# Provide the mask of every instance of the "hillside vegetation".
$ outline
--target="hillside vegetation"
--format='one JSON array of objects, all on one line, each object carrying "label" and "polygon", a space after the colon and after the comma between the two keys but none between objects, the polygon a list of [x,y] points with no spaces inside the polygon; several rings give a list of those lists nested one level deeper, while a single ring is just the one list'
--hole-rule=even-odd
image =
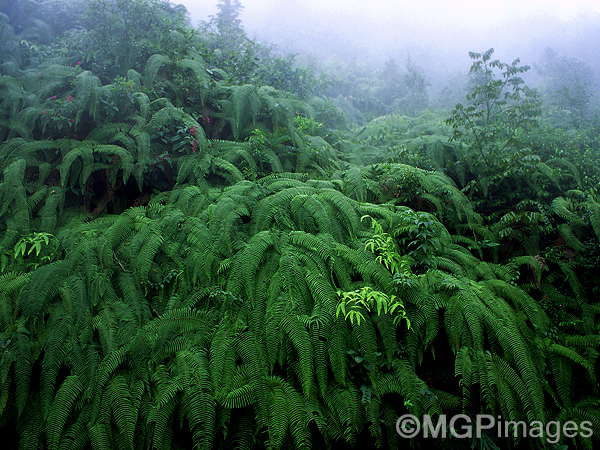
[{"label": "hillside vegetation", "polygon": [[[430,99],[424,72],[409,59],[402,68],[391,58],[378,73],[317,70],[247,37],[239,21],[240,2],[219,0],[219,13],[195,30],[187,24],[184,8],[157,0],[85,0],[69,2],[0,1],[0,429],[3,449],[38,450],[431,448],[456,449],[592,449],[600,445],[600,401],[597,376],[600,339],[600,149],[590,76],[584,63],[547,51],[544,61],[544,85],[529,88],[521,77],[530,67],[517,59],[510,63],[495,60],[493,49],[469,54],[473,63],[461,89]],[[593,433],[557,437],[547,430],[538,437],[498,439],[493,428],[469,439],[455,437],[402,439],[396,431],[397,418],[408,413],[418,416],[489,414],[504,421],[587,424]]]}]

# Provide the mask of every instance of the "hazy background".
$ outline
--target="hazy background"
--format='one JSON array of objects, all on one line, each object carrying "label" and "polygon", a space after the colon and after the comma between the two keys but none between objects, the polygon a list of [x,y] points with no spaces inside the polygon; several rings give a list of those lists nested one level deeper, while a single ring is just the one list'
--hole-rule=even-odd
[{"label": "hazy background", "polygon": [[[550,47],[560,54],[586,62],[593,68],[596,75],[600,74],[600,0],[502,0],[497,2],[432,0],[413,1],[357,0],[241,0],[244,10],[240,17],[248,37],[263,43],[276,44],[282,53],[290,52],[314,56],[320,60],[336,59],[353,60],[373,65],[375,71],[390,57],[403,65],[409,56],[420,67],[433,85],[450,73],[469,70],[468,51],[482,52],[493,46],[495,50],[494,57],[509,63],[519,56],[522,63],[533,66],[539,62],[545,48]],[[193,26],[217,12],[217,0],[178,0],[189,9]],[[535,77],[535,70],[531,70],[528,77]]]}]

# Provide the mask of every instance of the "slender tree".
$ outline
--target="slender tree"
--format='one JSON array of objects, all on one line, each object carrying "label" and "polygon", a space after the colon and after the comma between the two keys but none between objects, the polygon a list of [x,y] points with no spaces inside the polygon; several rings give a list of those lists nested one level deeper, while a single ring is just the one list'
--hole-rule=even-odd
[{"label": "slender tree", "polygon": [[210,16],[210,20],[205,25],[206,30],[219,36],[217,40],[220,46],[227,49],[234,49],[244,41],[246,36],[242,26],[242,22],[239,17],[244,8],[239,0],[219,0],[217,5],[218,11],[216,15]]}]

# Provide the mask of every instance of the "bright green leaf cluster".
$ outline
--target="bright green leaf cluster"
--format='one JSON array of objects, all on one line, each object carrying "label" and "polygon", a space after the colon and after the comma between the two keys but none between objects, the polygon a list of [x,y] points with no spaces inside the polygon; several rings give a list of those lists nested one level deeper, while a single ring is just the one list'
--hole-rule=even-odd
[{"label": "bright green leaf cluster", "polygon": [[338,294],[341,298],[336,310],[336,317],[343,313],[345,320],[349,319],[352,324],[360,325],[365,318],[363,312],[376,312],[377,315],[386,314],[394,315],[393,323],[398,325],[402,319],[406,320],[408,329],[410,329],[410,321],[407,317],[403,302],[395,295],[388,295],[380,291],[373,290],[371,287],[366,286],[357,290],[348,292],[343,292],[339,289]]}]

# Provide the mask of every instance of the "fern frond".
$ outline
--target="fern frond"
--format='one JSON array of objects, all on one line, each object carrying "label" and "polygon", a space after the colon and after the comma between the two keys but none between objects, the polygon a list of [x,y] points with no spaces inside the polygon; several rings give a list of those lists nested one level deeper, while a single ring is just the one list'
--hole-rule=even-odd
[{"label": "fern frond", "polygon": [[81,399],[86,388],[78,375],[68,375],[61,384],[53,400],[52,406],[47,417],[45,431],[51,449],[58,449],[60,444],[64,429],[68,424],[70,415],[76,403]]},{"label": "fern frond", "polygon": [[34,360],[33,349],[33,345],[29,336],[30,333],[22,324],[17,331],[13,334],[10,347],[11,351],[4,354],[4,357],[12,356],[14,359],[15,385],[16,409],[19,416],[23,413],[29,398],[31,387],[30,385]]},{"label": "fern frond", "polygon": [[144,71],[143,77],[144,85],[151,87],[153,86],[157,75],[163,66],[168,66],[172,64],[171,60],[168,56],[160,54],[154,54],[148,58]]}]

